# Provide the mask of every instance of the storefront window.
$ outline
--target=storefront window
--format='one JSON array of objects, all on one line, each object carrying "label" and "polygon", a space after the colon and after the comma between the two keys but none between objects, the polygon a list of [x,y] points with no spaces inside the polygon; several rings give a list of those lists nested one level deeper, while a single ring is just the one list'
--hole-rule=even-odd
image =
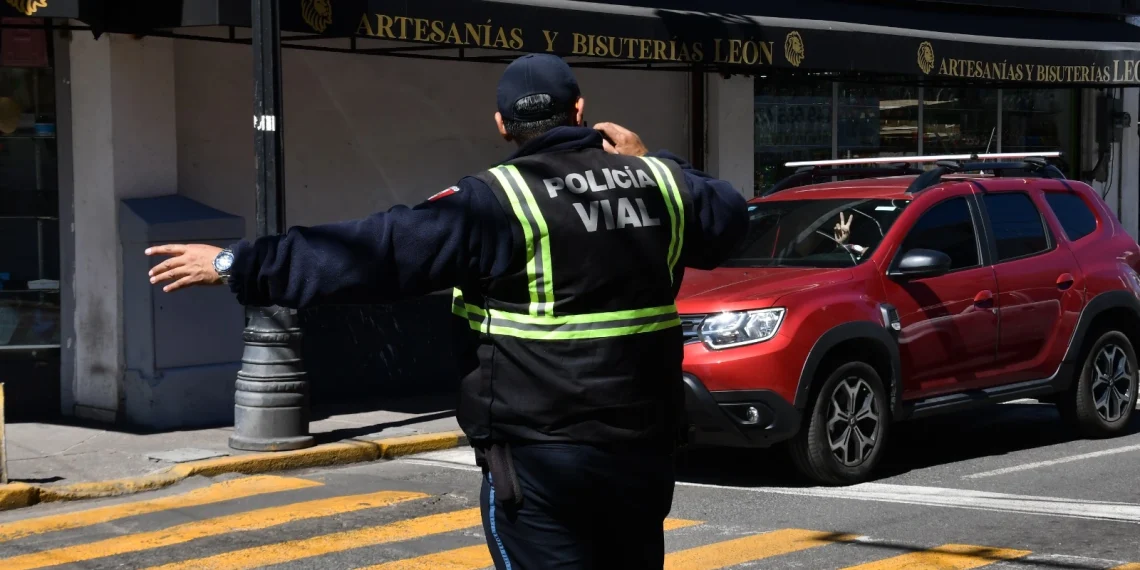
[{"label": "storefront window", "polygon": [[916,155],[918,150],[919,116],[918,87],[865,84],[840,84],[838,99],[838,158],[865,158]]},{"label": "storefront window", "polygon": [[925,90],[924,101],[924,154],[958,154],[998,152],[998,90],[992,89],[945,87],[930,87]]},{"label": "storefront window", "polygon": [[788,161],[822,160],[832,158],[832,123],[833,95],[831,81],[811,80],[790,80],[783,78],[759,78],[756,82],[754,110],[756,189],[763,190],[794,171],[784,166]]},{"label": "storefront window", "polygon": [[1073,90],[1059,89],[1055,90],[1005,89],[1002,93],[1002,152],[1028,152],[1061,151],[1067,159],[1058,162],[1063,170],[1070,171],[1071,157],[1078,156],[1074,120],[1075,99]]},{"label": "storefront window", "polygon": [[[58,346],[60,342],[59,309],[60,304],[59,283],[60,275],[58,206],[58,178],[56,162],[54,72],[46,63],[47,46],[42,35],[29,34],[21,38],[6,30],[4,60],[0,64],[0,243],[5,244],[0,250],[0,353],[33,355],[36,350]],[[34,63],[42,58],[43,64]]]},{"label": "storefront window", "polygon": [[[967,87],[912,86],[887,83],[838,81],[826,76],[793,78],[770,76],[756,79],[754,110],[756,188],[757,194],[795,171],[783,165],[791,161],[975,153],[1061,151],[1067,157],[1077,156],[1079,149],[1075,119],[1077,100],[1076,90],[1024,89],[998,89]],[[1067,158],[1056,163],[1072,175]]]}]

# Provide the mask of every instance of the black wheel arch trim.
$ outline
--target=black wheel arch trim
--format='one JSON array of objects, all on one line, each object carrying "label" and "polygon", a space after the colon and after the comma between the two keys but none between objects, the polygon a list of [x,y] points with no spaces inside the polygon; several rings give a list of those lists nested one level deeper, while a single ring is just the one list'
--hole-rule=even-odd
[{"label": "black wheel arch trim", "polygon": [[[1061,365],[1063,369],[1082,364],[1076,361],[1082,354],[1086,343],[1090,343],[1096,340],[1088,338],[1089,330],[1093,321],[1098,317],[1108,311],[1124,309],[1128,310],[1140,325],[1140,300],[1130,291],[1117,290],[1099,294],[1088,302],[1080,315]],[[1057,379],[1058,389],[1067,389],[1072,381],[1072,374],[1060,374]]]},{"label": "black wheel arch trim", "polygon": [[820,366],[830,351],[842,343],[853,340],[864,340],[873,342],[879,345],[886,351],[891,369],[889,378],[883,378],[891,387],[889,398],[889,405],[893,413],[901,402],[902,391],[901,372],[901,361],[898,343],[894,335],[881,324],[869,321],[854,321],[838,325],[821,335],[808,354],[798,382],[794,404],[797,409],[804,410],[808,404],[812,387],[816,381]]}]

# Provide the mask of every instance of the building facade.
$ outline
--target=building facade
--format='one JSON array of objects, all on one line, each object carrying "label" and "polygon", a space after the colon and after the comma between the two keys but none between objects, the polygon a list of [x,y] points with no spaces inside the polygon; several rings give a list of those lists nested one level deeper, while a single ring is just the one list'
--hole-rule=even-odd
[{"label": "building facade", "polygon": [[[1089,2],[1091,13],[1063,14],[1018,6],[1015,0],[924,12],[884,2],[803,2],[725,24],[643,7],[600,5],[565,15],[541,1],[520,20],[506,3],[485,15],[446,0],[415,3],[422,13],[405,15],[406,3],[373,1],[351,14],[341,3],[284,1],[282,26],[290,36],[284,59],[287,221],[294,226],[350,219],[421,200],[508,155],[513,148],[494,132],[494,89],[505,59],[527,50],[560,52],[577,66],[589,122],[616,121],[640,133],[651,148],[668,148],[753,196],[789,173],[787,161],[853,157],[1061,150],[1063,171],[1100,189],[1134,237],[1140,229],[1140,87],[1128,14],[1122,4]],[[75,14],[5,12],[0,71],[0,380],[27,417],[56,413],[163,429],[223,424],[233,418],[233,378],[240,366],[242,313],[225,291],[212,290],[165,296],[147,284],[141,249],[152,240],[214,241],[252,237],[254,213],[253,83],[247,12],[216,10],[207,25],[163,27],[164,34],[92,33],[78,2]],[[330,307],[306,314],[305,356],[314,393],[323,400],[452,388],[446,341],[447,298],[428,297],[391,307]],[[1002,20],[1028,18],[1052,37],[1002,36]],[[1117,34],[1099,43],[1052,29],[1062,20],[1094,28],[1088,34]],[[894,18],[913,24],[888,30],[875,27]],[[1065,45],[1061,52],[1041,54],[1045,43]]]}]

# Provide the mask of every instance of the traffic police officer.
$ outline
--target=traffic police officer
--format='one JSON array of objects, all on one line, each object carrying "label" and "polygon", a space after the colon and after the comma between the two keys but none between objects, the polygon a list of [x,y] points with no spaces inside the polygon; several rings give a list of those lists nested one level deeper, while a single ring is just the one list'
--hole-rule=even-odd
[{"label": "traffic police officer", "polygon": [[662,568],[664,553],[662,522],[670,510],[674,485],[672,454],[684,432],[681,368],[683,342],[674,300],[686,267],[712,269],[730,254],[746,229],[746,205],[739,192],[664,151],[650,156],[636,134],[614,124],[584,125],[584,100],[569,66],[554,55],[525,55],[508,66],[499,83],[496,120],[501,136],[520,145],[516,153],[498,166],[464,179],[413,208],[399,206],[362,220],[290,229],[285,235],[240,242],[227,251],[199,244],[152,247],[147,254],[173,256],[151,270],[151,283],[172,281],[164,290],[225,281],[243,305],[303,308],[319,303],[381,303],[453,288],[454,308],[471,341],[466,377],[462,381],[458,418],[484,470],[481,498],[485,535],[497,568],[517,570],[556,568]]}]

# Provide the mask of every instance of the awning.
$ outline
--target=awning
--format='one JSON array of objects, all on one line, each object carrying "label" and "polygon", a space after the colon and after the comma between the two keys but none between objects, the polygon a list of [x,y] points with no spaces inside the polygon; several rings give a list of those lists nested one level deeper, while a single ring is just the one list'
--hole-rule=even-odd
[{"label": "awning", "polygon": [[85,15],[81,9],[81,7],[89,10],[91,5],[80,0],[2,0],[0,4],[0,18],[59,18],[80,19]]},{"label": "awning", "polygon": [[627,0],[623,3],[559,0],[282,0],[282,29],[293,32],[345,37],[352,36],[449,46],[553,53],[565,56],[640,65],[691,66],[695,64],[738,72],[761,73],[768,68],[829,72],[860,72],[1012,84],[1101,85],[1140,85],[1140,29],[1114,17],[1093,14],[1086,17],[1015,10],[987,10],[958,6],[917,9],[890,4],[808,0],[778,3],[735,0]]},{"label": "awning", "polygon": [[[320,38],[365,38],[403,42],[402,53],[431,51],[434,58],[465,58],[474,50],[556,53],[579,65],[719,70],[734,73],[760,74],[778,70],[825,73],[886,75],[929,83],[966,81],[1002,85],[1106,86],[1140,85],[1140,29],[1107,8],[1078,14],[1010,8],[1021,0],[896,3],[883,1],[797,0],[790,2],[759,2],[744,0],[625,0],[617,3],[586,0],[281,0],[281,30],[302,36],[286,37],[287,46],[299,47]],[[250,27],[249,0],[2,0],[0,15],[22,14],[45,18],[78,18],[101,30],[160,35],[192,26]],[[355,41],[340,48],[320,47],[336,51],[360,51]],[[392,50],[370,49],[368,53],[392,53]]]}]

